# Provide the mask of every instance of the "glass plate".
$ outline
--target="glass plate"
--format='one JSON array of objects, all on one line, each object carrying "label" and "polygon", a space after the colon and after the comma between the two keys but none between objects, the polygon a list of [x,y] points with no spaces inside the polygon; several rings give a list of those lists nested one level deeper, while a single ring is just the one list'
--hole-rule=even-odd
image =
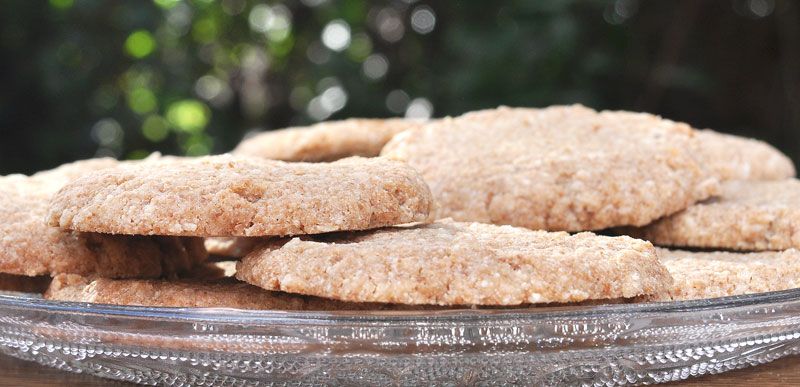
[{"label": "glass plate", "polygon": [[780,292],[688,302],[533,308],[508,310],[464,310],[404,312],[296,312],[134,307],[48,301],[28,295],[0,295],[0,350],[10,355],[65,370],[139,383],[174,385],[303,385],[310,384],[379,385],[430,385],[517,384],[622,385],[671,381],[759,364],[800,352],[800,289]]}]

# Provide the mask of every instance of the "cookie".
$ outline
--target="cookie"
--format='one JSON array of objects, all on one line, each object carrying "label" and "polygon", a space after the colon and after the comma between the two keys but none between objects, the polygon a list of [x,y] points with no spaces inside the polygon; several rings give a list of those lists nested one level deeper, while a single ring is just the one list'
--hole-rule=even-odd
[{"label": "cookie", "polygon": [[266,240],[266,238],[250,237],[211,237],[205,239],[205,247],[209,254],[213,256],[235,258],[239,258],[244,256]]},{"label": "cookie", "polygon": [[675,282],[669,291],[653,298],[657,300],[681,300],[702,299],[783,290],[800,287],[800,251],[793,249],[777,252],[738,253],[730,252],[692,252],[659,248],[658,252],[661,262],[667,267]]},{"label": "cookie", "polygon": [[94,280],[76,275],[60,275],[54,278],[44,297],[50,300],[159,307],[218,307],[244,309],[277,310],[408,310],[421,309],[410,306],[367,303],[354,303],[268,291],[248,284],[233,280],[212,281],[182,280],[173,281],[159,280],[116,280],[100,278]]},{"label": "cookie", "polygon": [[121,234],[190,236],[256,236],[310,234],[344,230],[357,230],[427,220],[432,202],[430,191],[418,173],[404,163],[378,158],[350,158],[330,163],[296,163],[223,155],[160,163],[156,161],[128,167],[103,170],[85,176],[67,185],[54,196],[47,219],[51,225],[73,230]]},{"label": "cookie", "polygon": [[397,118],[395,119],[352,119],[324,122],[308,127],[297,127],[265,132],[242,141],[232,153],[240,155],[287,161],[302,161],[311,162],[332,161],[351,156],[373,157],[378,155],[383,147],[394,135],[407,129],[419,127],[423,122]]},{"label": "cookie", "polygon": [[455,305],[515,305],[531,303],[577,302],[592,299],[626,298],[662,292],[671,284],[671,278],[658,261],[653,246],[648,242],[625,237],[606,237],[588,233],[570,235],[564,232],[535,231],[508,226],[454,222],[445,220],[426,225],[388,228],[358,233],[331,234],[323,236],[268,243],[246,256],[237,267],[237,278],[262,288],[356,302]]},{"label": "cookie", "polygon": [[51,279],[47,276],[39,276],[33,277],[0,273],[0,292],[7,292],[40,293],[44,292],[48,287]]},{"label": "cookie", "polygon": [[691,153],[694,132],[689,126],[646,114],[623,112],[599,112],[577,105],[535,109],[502,107],[497,109],[468,113],[460,117],[437,120],[420,129],[406,131],[394,137],[382,151],[382,156],[407,162],[419,171],[430,186],[437,204],[436,218],[451,217],[456,220],[521,226],[534,229],[574,231],[595,230],[622,225],[645,225],[653,220],[678,211],[715,193],[719,183],[712,172],[701,167]]},{"label": "cookie", "polygon": [[68,231],[48,226],[44,221],[51,197],[58,188],[75,177],[96,168],[105,169],[116,164],[108,160],[91,160],[69,164],[50,171],[41,172],[32,176],[14,175],[0,177],[0,272],[28,276],[53,275],[60,273],[68,273],[103,276],[113,278],[140,277],[156,277],[179,274],[188,270],[196,263],[205,260],[206,254],[200,238],[187,239],[166,237],[118,236]]},{"label": "cookie", "polygon": [[794,177],[796,173],[793,162],[788,157],[772,146],[762,141],[721,133],[706,129],[696,131],[696,152],[707,166],[714,171],[720,180],[776,180]]},{"label": "cookie", "polygon": [[714,248],[754,251],[769,250],[783,250],[795,247],[800,248],[800,181],[793,179],[772,181],[731,181],[723,183],[721,194],[717,197],[694,205],[679,213],[666,217],[640,229],[625,229],[624,233],[649,240],[657,245],[683,247]]}]

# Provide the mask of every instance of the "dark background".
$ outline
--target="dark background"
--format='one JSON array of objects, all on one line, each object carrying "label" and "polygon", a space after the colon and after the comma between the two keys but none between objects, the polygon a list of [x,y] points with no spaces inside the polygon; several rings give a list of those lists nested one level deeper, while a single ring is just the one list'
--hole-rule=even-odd
[{"label": "dark background", "polygon": [[501,104],[531,106],[579,102],[600,109],[623,109],[652,112],[703,127],[765,139],[800,161],[800,2],[788,0],[580,1],[463,1],[459,2],[320,0],[280,2],[184,0],[128,1],[94,0],[0,0],[0,174],[35,171],[71,160],[103,155],[137,159],[152,151],[193,155],[229,151],[247,132],[354,116],[432,115],[438,117]]}]

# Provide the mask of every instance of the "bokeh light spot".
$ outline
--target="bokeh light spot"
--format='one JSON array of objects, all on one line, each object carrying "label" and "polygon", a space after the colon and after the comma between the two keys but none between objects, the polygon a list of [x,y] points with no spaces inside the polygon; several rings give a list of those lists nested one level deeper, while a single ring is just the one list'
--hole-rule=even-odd
[{"label": "bokeh light spot", "polygon": [[147,140],[154,142],[159,142],[164,140],[169,134],[168,122],[163,118],[157,115],[149,115],[142,124],[142,133]]},{"label": "bokeh light spot", "polygon": [[199,133],[206,127],[210,119],[210,110],[206,105],[199,101],[192,99],[178,101],[173,103],[168,107],[166,117],[170,124],[174,126],[178,130],[189,133]]},{"label": "bokeh light spot", "polygon": [[128,36],[125,42],[125,51],[134,58],[143,58],[151,54],[156,49],[156,42],[151,33],[145,30],[137,30]]},{"label": "bokeh light spot", "polygon": [[157,99],[154,93],[149,89],[142,87],[135,87],[128,95],[128,104],[131,110],[139,114],[145,114],[151,112],[156,109],[157,103]]},{"label": "bokeh light spot", "polygon": [[351,41],[351,33],[350,26],[344,20],[339,19],[329,22],[323,29],[321,36],[322,41],[325,46],[334,51],[342,51],[350,45]]},{"label": "bokeh light spot", "polygon": [[250,26],[252,30],[260,32],[267,32],[274,16],[272,10],[268,5],[262,4],[258,4],[253,7],[250,12],[248,16],[248,21]]},{"label": "bokeh light spot", "polygon": [[436,17],[432,9],[427,6],[421,6],[414,9],[411,16],[411,26],[414,31],[421,34],[427,34],[433,31],[436,21]]},{"label": "bokeh light spot", "polygon": [[[262,3],[253,7],[248,16],[248,21],[252,30],[265,34],[271,43],[280,43],[285,41],[291,37],[291,12],[286,6],[279,4],[271,7]],[[277,51],[282,51],[280,46]],[[291,47],[292,42],[287,46]]]},{"label": "bokeh light spot", "polygon": [[377,80],[385,76],[388,70],[389,63],[385,56],[378,54],[373,54],[366,58],[362,66],[362,70],[366,77],[373,80]]},{"label": "bokeh light spot", "polygon": [[765,17],[769,15],[773,12],[775,6],[774,1],[762,0],[748,0],[748,6],[751,12],[757,17]]},{"label": "bokeh light spot", "polygon": [[268,50],[274,57],[281,58],[287,57],[291,53],[294,46],[294,38],[289,34],[286,38],[278,41],[273,40],[272,39],[268,45]]},{"label": "bokeh light spot", "polygon": [[409,103],[405,113],[405,118],[416,119],[427,119],[431,118],[433,111],[433,106],[429,100],[425,98],[415,98]]},{"label": "bokeh light spot", "polygon": [[341,110],[346,105],[348,98],[346,91],[340,86],[334,86],[325,90],[320,96],[320,101],[323,108],[327,111],[331,112],[335,112]]},{"label": "bokeh light spot", "polygon": [[272,29],[268,31],[267,36],[270,41],[275,43],[279,43],[284,41],[290,37],[291,31],[288,27],[280,29]]},{"label": "bokeh light spot", "polygon": [[195,84],[195,92],[202,98],[206,100],[211,100],[215,98],[222,92],[225,85],[222,80],[212,75],[206,75],[199,78]]},{"label": "bokeh light spot", "polygon": [[292,15],[291,11],[285,6],[281,4],[278,4],[272,7],[273,19],[268,27],[267,34],[268,38],[272,41],[282,41],[290,36],[292,25],[291,21]]},{"label": "bokeh light spot", "polygon": [[195,83],[195,93],[215,107],[219,107],[227,105],[233,97],[233,91],[225,80],[224,80],[212,75],[206,75],[199,78]]},{"label": "bokeh light spot", "polygon": [[376,26],[380,35],[385,41],[393,43],[402,39],[405,33],[405,27],[398,11],[390,7],[387,7],[378,12],[376,19]]},{"label": "bokeh light spot", "polygon": [[118,122],[111,118],[104,118],[94,124],[91,130],[91,136],[94,141],[100,145],[106,147],[118,145],[121,143],[124,135],[124,131]]},{"label": "bokeh light spot", "polygon": [[372,42],[368,35],[363,33],[353,35],[351,43],[347,51],[348,57],[352,60],[356,62],[362,62],[369,56],[372,51],[373,47]]},{"label": "bokeh light spot", "polygon": [[317,90],[320,94],[310,100],[307,107],[307,114],[313,119],[319,121],[329,118],[332,114],[342,109],[346,106],[348,99],[348,95],[346,91],[342,86],[341,82],[335,77],[326,77],[319,81],[317,85]]},{"label": "bokeh light spot", "polygon": [[410,96],[404,91],[399,89],[395,89],[388,93],[386,99],[386,103],[387,109],[393,113],[398,114],[404,113],[410,101]]},{"label": "bokeh light spot", "polygon": [[173,39],[185,35],[191,27],[192,17],[193,11],[190,6],[184,3],[179,3],[178,5],[166,12],[166,26],[169,33],[169,37]]}]

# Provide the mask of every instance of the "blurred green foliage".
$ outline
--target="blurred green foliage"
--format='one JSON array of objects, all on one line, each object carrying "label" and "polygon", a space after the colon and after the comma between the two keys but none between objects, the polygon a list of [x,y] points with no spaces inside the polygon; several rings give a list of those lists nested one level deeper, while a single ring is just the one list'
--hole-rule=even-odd
[{"label": "blurred green foliage", "polygon": [[351,116],[443,116],[501,104],[531,106],[580,102],[596,108],[618,108],[649,111],[702,126],[766,138],[798,159],[800,148],[800,6],[793,1],[743,0],[652,2],[625,0],[462,2],[319,0],[288,1],[208,0],[103,1],[99,0],[0,1],[0,173],[30,172],[75,159],[103,155],[138,159],[155,150],[171,154],[199,155],[230,150],[246,133]]}]

